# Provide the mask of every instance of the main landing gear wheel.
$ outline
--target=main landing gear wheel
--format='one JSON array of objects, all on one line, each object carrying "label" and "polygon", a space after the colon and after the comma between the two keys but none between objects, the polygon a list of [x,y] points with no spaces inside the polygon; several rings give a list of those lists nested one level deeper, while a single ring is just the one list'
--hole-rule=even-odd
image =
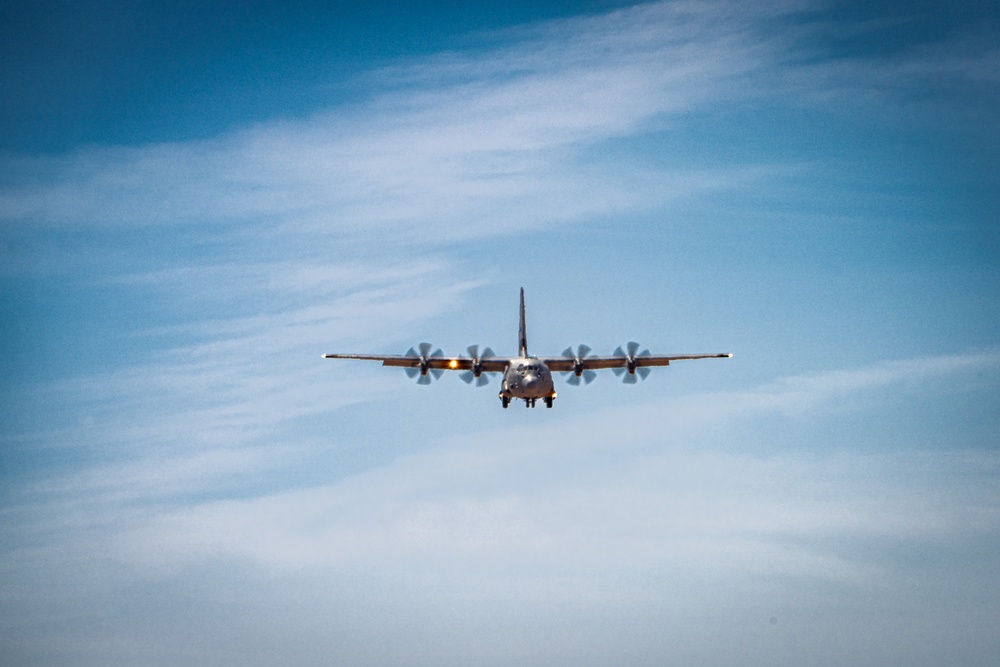
[{"label": "main landing gear wheel", "polygon": [[506,409],[509,405],[509,401],[510,399],[506,397],[501,397],[502,407]]},{"label": "main landing gear wheel", "polygon": [[551,397],[545,397],[543,400],[547,408],[551,409],[553,406],[553,398]]}]

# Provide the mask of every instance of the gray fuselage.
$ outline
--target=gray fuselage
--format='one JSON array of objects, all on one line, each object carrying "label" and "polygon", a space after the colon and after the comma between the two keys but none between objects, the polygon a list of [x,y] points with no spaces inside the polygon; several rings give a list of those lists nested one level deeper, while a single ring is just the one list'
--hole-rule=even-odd
[{"label": "gray fuselage", "polygon": [[552,376],[547,366],[538,359],[531,357],[519,357],[511,360],[504,374],[503,385],[500,395],[510,398],[529,399],[547,398],[555,395]]}]

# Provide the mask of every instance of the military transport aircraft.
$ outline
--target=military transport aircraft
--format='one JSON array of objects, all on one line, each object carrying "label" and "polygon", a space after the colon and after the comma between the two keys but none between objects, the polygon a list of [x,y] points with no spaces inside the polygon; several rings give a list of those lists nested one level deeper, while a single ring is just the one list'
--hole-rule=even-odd
[{"label": "military transport aircraft", "polygon": [[611,356],[592,356],[590,347],[580,344],[575,352],[571,347],[564,350],[561,357],[534,357],[528,355],[525,322],[524,288],[520,295],[519,351],[518,357],[498,357],[488,346],[480,352],[477,344],[467,347],[468,357],[446,357],[440,349],[431,352],[431,343],[419,343],[417,350],[410,348],[406,355],[326,354],[323,358],[372,360],[381,361],[383,366],[402,367],[410,378],[418,377],[417,383],[422,385],[431,384],[431,378],[439,378],[446,370],[463,371],[459,377],[470,385],[474,380],[477,387],[488,384],[488,373],[503,373],[502,384],[499,396],[504,409],[515,399],[522,399],[527,407],[534,407],[539,397],[549,409],[557,395],[554,389],[552,372],[560,372],[567,376],[567,383],[573,385],[588,384],[596,378],[596,370],[609,368],[627,384],[633,384],[649,375],[651,367],[669,365],[671,361],[712,358],[730,358],[731,354],[652,355],[648,350],[639,351],[639,343],[629,342],[624,350],[619,346]]}]

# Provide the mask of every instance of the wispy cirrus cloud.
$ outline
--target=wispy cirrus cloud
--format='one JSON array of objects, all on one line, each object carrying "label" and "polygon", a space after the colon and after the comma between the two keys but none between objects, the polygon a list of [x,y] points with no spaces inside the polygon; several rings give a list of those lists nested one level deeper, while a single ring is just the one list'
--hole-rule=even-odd
[{"label": "wispy cirrus cloud", "polygon": [[564,20],[499,37],[499,44],[472,54],[450,54],[374,74],[377,90],[395,87],[397,91],[377,93],[362,104],[338,108],[303,120],[268,123],[212,140],[127,148],[89,148],[63,158],[6,158],[1,216],[7,223],[109,225],[249,225],[324,234],[383,234],[428,240],[509,233],[541,224],[559,224],[625,210],[646,209],[669,198],[725,188],[760,177],[748,165],[716,166],[710,171],[656,168],[626,160],[584,158],[580,149],[661,126],[696,109],[787,90],[780,82],[800,69],[809,52],[801,43],[809,25],[802,18],[814,3],[791,2],[778,5],[708,2],[644,4],[602,16]]},{"label": "wispy cirrus cloud", "polygon": [[[304,622],[309,618],[355,618],[368,633],[371,619],[401,613],[410,620],[395,632],[432,632],[427,605],[444,605],[438,620],[480,619],[483,601],[521,630],[519,643],[539,647],[529,628],[543,623],[548,638],[578,631],[623,633],[635,617],[669,618],[676,623],[719,623],[720,614],[808,626],[805,618],[834,599],[855,599],[859,589],[879,598],[878,631],[895,636],[902,631],[892,620],[901,614],[903,626],[929,622],[927,607],[962,596],[961,622],[979,633],[994,585],[976,577],[991,564],[982,547],[1000,540],[1000,520],[993,481],[999,464],[993,452],[952,446],[948,451],[864,451],[847,442],[820,452],[813,443],[765,456],[753,451],[753,423],[762,419],[788,421],[783,413],[837,411],[885,388],[900,394],[963,383],[983,375],[997,381],[997,354],[991,352],[913,360],[789,379],[741,393],[706,394],[679,401],[495,430],[446,434],[421,451],[331,482],[246,495],[217,486],[226,474],[270,473],[276,456],[300,456],[287,448],[222,450],[150,459],[76,473],[27,493],[8,494],[3,525],[4,599],[19,600],[26,585],[72,583],[46,610],[87,608],[100,615],[133,608],[136,637],[155,616],[158,637],[184,623],[141,608],[140,597],[196,579],[202,599],[226,599],[230,621],[251,623],[261,603],[289,605],[285,621]],[[100,590],[112,569],[117,593],[114,607],[94,606],[92,586]],[[268,646],[298,635],[289,628],[273,626]],[[728,639],[752,631],[742,621],[724,626]],[[545,613],[551,605],[576,609],[572,617]],[[220,649],[204,645],[201,633],[192,634],[201,655]],[[338,652],[353,646],[358,637],[337,639]],[[460,640],[457,651],[484,658]],[[735,453],[730,442],[739,437],[746,449]],[[826,623],[845,621],[833,611]]]},{"label": "wispy cirrus cloud", "polygon": [[[329,640],[358,644],[352,662],[363,662],[386,618],[406,616],[413,636],[424,636],[420,599],[451,607],[435,617],[454,626],[495,602],[528,639],[521,659],[557,636],[629,631],[621,618],[685,628],[720,605],[766,593],[786,608],[818,608],[843,591],[885,590],[889,613],[911,610],[922,592],[945,602],[949,593],[906,584],[932,580],[958,556],[973,563],[950,577],[976,604],[976,573],[996,567],[975,548],[997,541],[996,458],[969,441],[920,440],[920,449],[870,451],[840,432],[820,433],[829,421],[845,422],[865,410],[876,439],[886,419],[871,407],[969,390],[981,404],[995,399],[997,352],[933,355],[819,374],[809,372],[737,390],[626,405],[621,396],[591,410],[522,415],[464,410],[448,383],[420,395],[389,371],[320,362],[320,351],[401,351],[464,302],[490,276],[512,272],[499,259],[471,277],[466,266],[536,229],[579,225],[613,214],[674,210],[668,203],[764,190],[786,200],[807,181],[811,195],[848,198],[814,177],[812,157],[781,158],[762,150],[686,163],[665,149],[652,158],[628,143],[681,126],[689,117],[762,104],[852,107],[856,98],[906,100],[929,81],[992,84],[990,49],[960,40],[887,58],[830,59],[810,39],[831,26],[811,23],[813,3],[661,2],[486,36],[479,46],[367,74],[368,97],[300,119],[264,123],[209,140],[131,147],[94,147],[55,157],[7,156],[0,159],[4,274],[72,272],[70,284],[120,288],[154,303],[160,317],[113,334],[149,348],[126,363],[110,355],[105,369],[18,390],[3,441],[13,465],[32,460],[4,486],[1,587],[18,617],[4,619],[3,637],[28,636],[46,614],[91,618],[100,606],[158,628],[127,635],[164,640],[162,617],[143,608],[162,585],[185,593],[203,585],[199,600],[244,600],[226,613],[251,628],[278,599],[287,612],[281,638],[296,637],[317,618],[366,619],[358,636]],[[536,250],[548,261],[575,248],[553,242]],[[797,304],[782,304],[783,327],[798,327]],[[89,638],[65,641],[65,656],[94,645]],[[793,446],[798,426],[810,426],[809,448]],[[196,631],[199,656],[218,650]],[[970,604],[962,618],[975,624],[983,605]],[[610,227],[603,243],[622,243],[624,234]],[[654,267],[625,267],[638,282]],[[706,301],[725,290],[722,281],[703,292]],[[317,662],[327,664],[338,648],[325,646]],[[254,585],[271,584],[270,599]]]},{"label": "wispy cirrus cloud", "polygon": [[[745,5],[712,3],[650,3],[600,16],[559,21],[494,37],[498,43],[472,53],[446,54],[372,74],[378,92],[363,102],[296,121],[268,123],[212,140],[131,148],[95,148],[56,158],[5,158],[1,217],[9,229],[190,227],[190,245],[213,241],[213,227],[223,227],[232,246],[203,256],[181,254],[164,269],[157,251],[144,255],[142,265],[105,271],[100,281],[147,288],[178,313],[211,304],[211,313],[145,329],[143,335],[171,335],[172,341],[155,352],[153,362],[64,383],[61,393],[89,397],[97,417],[89,426],[112,452],[138,442],[227,445],[261,436],[279,425],[376,394],[378,382],[357,382],[345,390],[325,382],[326,368],[301,369],[291,361],[329,344],[352,346],[393,337],[442,311],[476,282],[435,278],[448,271],[448,263],[394,263],[380,270],[379,245],[416,236],[442,249],[468,237],[502,237],[535,225],[577,222],[608,212],[650,207],[666,198],[744,186],[775,172],[773,165],[749,165],[680,172],[605,156],[590,163],[581,159],[581,150],[661,126],[712,104],[757,96],[770,85],[807,66],[810,2]],[[729,406],[754,403],[792,411],[826,395],[793,386],[741,397]],[[324,256],[324,243],[350,244],[353,237],[375,245],[376,262],[335,262]],[[848,375],[827,380],[861,387],[881,379]],[[656,428],[656,417],[633,414],[630,428]],[[960,60],[968,71],[991,54],[974,51]],[[929,71],[919,58],[908,65],[910,73]],[[73,408],[94,420],[85,399]],[[910,370],[880,370],[889,380]]]},{"label": "wispy cirrus cloud", "polygon": [[[109,429],[135,450],[131,459],[68,473],[61,480],[25,488],[27,504],[74,502],[86,497],[103,522],[127,500],[129,516],[141,517],[138,542],[153,546],[148,557],[182,559],[238,554],[276,565],[347,559],[354,563],[406,550],[476,554],[494,542],[557,548],[556,559],[567,548],[560,524],[575,535],[583,528],[575,521],[561,522],[558,516],[577,512],[598,530],[612,530],[609,542],[638,554],[652,547],[641,543],[645,535],[708,527],[717,532],[794,535],[801,531],[918,534],[963,526],[969,530],[994,524],[985,501],[960,519],[933,505],[941,496],[906,495],[904,482],[918,474],[929,484],[946,483],[929,477],[935,456],[900,454],[921,471],[888,473],[902,463],[891,455],[853,452],[849,442],[825,452],[756,454],[747,442],[734,454],[723,443],[758,420],[801,420],[811,414],[834,414],[862,410],[866,400],[887,390],[899,395],[931,392],[970,380],[995,384],[1000,358],[996,352],[905,360],[867,368],[791,378],[744,392],[699,394],[683,400],[554,419],[542,425],[504,427],[487,432],[450,435],[428,450],[325,486],[270,492],[262,490],[249,499],[205,500],[184,509],[189,497],[211,492],[228,475],[275,466],[275,455],[303,462],[331,443],[300,441],[298,453],[280,438],[269,445],[249,436],[270,424],[267,409],[207,408],[193,420],[217,438],[200,438],[195,447],[169,446],[185,433],[169,431],[170,416],[136,430],[114,422]],[[861,499],[839,495],[837,477],[858,485],[873,477],[895,479],[895,486],[881,489],[886,505],[879,510],[855,504],[876,502],[876,489],[868,488]],[[600,506],[661,508],[624,533]],[[988,454],[956,454],[948,465],[996,465]],[[481,514],[493,516],[492,537],[470,528]],[[778,508],[776,496],[797,493],[793,506]],[[507,542],[497,537],[520,530],[531,533]],[[650,533],[646,523],[676,522]],[[969,498],[960,493],[955,500],[966,512]],[[279,394],[273,400],[284,406],[295,403]],[[133,391],[131,383],[119,382],[121,392]],[[668,509],[677,504],[690,507],[681,513]],[[761,499],[757,505],[743,506],[750,497]],[[688,477],[702,480],[691,487]],[[310,385],[297,398],[314,391]]]}]

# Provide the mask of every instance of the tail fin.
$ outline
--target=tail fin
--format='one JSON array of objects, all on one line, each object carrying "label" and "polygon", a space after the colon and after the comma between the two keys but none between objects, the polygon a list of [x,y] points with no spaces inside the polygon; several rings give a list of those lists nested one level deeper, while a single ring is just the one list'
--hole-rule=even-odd
[{"label": "tail fin", "polygon": [[519,355],[522,357],[527,357],[527,347],[525,316],[524,289],[522,286],[520,294],[520,313],[519,336]]}]

